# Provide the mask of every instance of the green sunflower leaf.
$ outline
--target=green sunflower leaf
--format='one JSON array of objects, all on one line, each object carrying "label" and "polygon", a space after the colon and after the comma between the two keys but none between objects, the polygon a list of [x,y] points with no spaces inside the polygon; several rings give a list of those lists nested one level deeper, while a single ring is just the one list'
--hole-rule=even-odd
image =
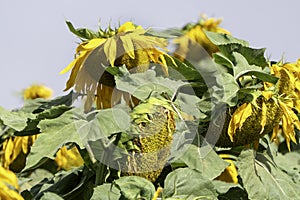
[{"label": "green sunflower leaf", "polygon": [[100,200],[98,199],[105,200],[115,200],[120,198],[121,196],[120,191],[112,184],[106,184],[108,183],[101,185],[94,188],[93,197],[92,195],[91,200]]},{"label": "green sunflower leaf", "polygon": [[76,143],[82,148],[84,147],[80,136],[78,131],[80,127],[81,127],[87,123],[85,120],[74,120],[74,109],[66,112],[60,116],[54,119],[46,119],[41,121],[38,126],[42,132],[34,143],[31,148],[31,152],[29,153],[24,171],[39,166],[45,159],[43,158],[48,158],[53,159],[55,154],[60,147],[67,143],[72,142]]},{"label": "green sunflower leaf", "polygon": [[243,46],[240,44],[229,44],[225,45],[222,45],[218,46],[218,47],[222,53],[223,54],[227,57],[233,62],[235,62],[235,60],[233,54],[232,56],[233,52],[237,52],[241,54],[245,57],[247,61],[250,65],[254,65],[262,67],[268,66],[268,63],[264,55],[266,49],[264,48],[260,49],[256,49],[248,47]]},{"label": "green sunflower leaf", "polygon": [[243,183],[243,185],[249,195],[249,199],[300,199],[299,191],[300,187],[292,181],[290,177],[285,173],[280,170],[272,161],[267,155],[260,153],[255,153],[253,150],[249,149],[241,152],[237,162],[238,171]]},{"label": "green sunflower leaf", "polygon": [[143,73],[134,73],[136,74],[123,73],[123,76],[115,76],[116,84],[117,89],[128,92],[130,94],[141,100],[146,100],[151,94],[156,92],[159,94],[163,93],[167,93],[169,96],[173,96],[181,86],[186,85],[186,83],[182,81],[178,80],[178,81],[162,77],[156,77],[156,73],[152,70],[149,70]]},{"label": "green sunflower leaf", "polygon": [[196,171],[189,168],[179,168],[169,173],[164,182],[165,187],[162,194],[163,198],[167,200],[176,199],[194,200],[195,199],[217,199],[217,192],[211,180],[208,179],[202,176],[202,174]]},{"label": "green sunflower leaf", "polygon": [[83,143],[85,144],[89,141],[95,141],[109,136],[115,133],[126,131],[130,126],[130,117],[128,113],[125,109],[117,108],[114,108],[110,109],[106,109],[97,111],[97,113],[94,118],[82,126],[78,128],[78,132],[80,133],[80,137]]},{"label": "green sunflower leaf", "polygon": [[124,176],[126,177],[122,177],[119,179],[115,180],[114,184],[120,191],[122,197],[120,198],[125,199],[152,199],[154,195],[155,191],[155,187],[154,186],[151,182],[144,178],[136,176]]},{"label": "green sunflower leaf", "polygon": [[214,52],[213,57],[215,62],[223,66],[225,66],[230,69],[232,69],[234,65],[230,59],[228,58],[223,54],[219,52],[215,53]]},{"label": "green sunflower leaf", "polygon": [[230,35],[222,33],[211,32],[209,31],[205,31],[206,36],[207,36],[212,43],[218,46],[222,45],[233,44],[239,44],[243,46],[249,46],[248,42],[244,40],[238,39]]},{"label": "green sunflower leaf", "polygon": [[274,159],[278,167],[283,171],[288,174],[295,183],[299,185],[300,183],[300,155],[299,151],[297,152],[289,152],[285,154],[278,153],[277,156],[274,157]]},{"label": "green sunflower leaf", "polygon": [[5,125],[17,131],[20,131],[24,129],[27,125],[27,121],[30,119],[34,119],[35,117],[35,115],[31,113],[27,113],[22,111],[11,111],[7,110],[0,106],[0,119],[4,125]]},{"label": "green sunflower leaf", "polygon": [[221,174],[228,165],[228,163],[218,156],[216,152],[213,150],[211,146],[207,144],[208,145],[206,145],[202,147],[198,147],[194,145],[190,145],[180,158],[180,160],[184,163],[191,169],[192,169],[196,170],[202,174],[202,176],[210,180],[214,179]]},{"label": "green sunflower leaf", "polygon": [[253,75],[257,77],[259,79],[266,82],[270,82],[274,84],[278,81],[278,78],[262,70],[263,69],[259,67],[254,65],[249,65],[248,61],[246,59],[242,54],[235,52],[233,52],[233,55],[235,59],[235,66],[233,69],[234,77],[236,80],[240,77],[244,75]]},{"label": "green sunflower leaf", "polygon": [[41,120],[48,119],[53,119],[58,117],[68,110],[72,109],[71,107],[63,105],[58,105],[60,106],[54,106],[49,109],[43,110],[42,112],[38,113],[34,119],[29,119],[27,122],[27,126],[21,131],[14,132],[16,136],[21,136],[32,135],[40,133],[40,131],[38,127],[38,125]]}]

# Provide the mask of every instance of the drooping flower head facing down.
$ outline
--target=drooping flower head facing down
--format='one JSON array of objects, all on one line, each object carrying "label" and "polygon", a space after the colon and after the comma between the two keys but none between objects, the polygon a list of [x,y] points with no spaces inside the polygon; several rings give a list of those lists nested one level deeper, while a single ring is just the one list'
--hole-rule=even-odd
[{"label": "drooping flower head facing down", "polygon": [[75,29],[71,23],[67,22],[71,31],[81,38],[83,42],[79,44],[76,50],[75,59],[60,73],[64,73],[71,70],[70,78],[67,82],[65,90],[67,90],[73,87],[76,92],[86,95],[85,110],[90,110],[95,99],[98,109],[110,107],[118,102],[122,95],[118,94],[112,100],[112,92],[115,85],[113,75],[106,71],[105,67],[117,67],[125,65],[128,70],[132,72],[144,72],[149,68],[149,64],[152,63],[160,64],[165,74],[168,75],[168,69],[166,59],[166,57],[171,58],[166,52],[168,51],[167,46],[168,44],[166,39],[150,35],[147,31],[140,26],[136,26],[131,22],[127,22],[115,29],[109,28],[105,30],[100,29],[97,33],[89,30]]},{"label": "drooping flower head facing down", "polygon": [[219,26],[222,20],[213,18],[208,18],[204,16],[196,23],[190,23],[186,25],[182,28],[183,35],[180,37],[175,39],[174,42],[177,46],[177,48],[174,54],[177,57],[181,59],[195,60],[201,59],[201,57],[208,55],[213,55],[211,54],[218,51],[218,47],[211,42],[206,35],[204,31],[209,31],[219,33],[230,34],[230,32],[224,29]]}]

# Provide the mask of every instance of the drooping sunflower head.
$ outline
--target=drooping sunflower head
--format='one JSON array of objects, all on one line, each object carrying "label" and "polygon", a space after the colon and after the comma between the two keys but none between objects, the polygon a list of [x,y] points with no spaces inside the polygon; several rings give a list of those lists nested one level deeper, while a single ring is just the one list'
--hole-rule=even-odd
[{"label": "drooping sunflower head", "polygon": [[[84,38],[84,42],[80,43],[76,50],[75,59],[60,73],[64,73],[70,70],[72,70],[68,81],[67,82],[65,90],[67,90],[74,86],[75,91],[82,94],[87,95],[85,106],[86,110],[90,110],[96,95],[98,108],[105,108],[110,107],[120,99],[116,99],[113,103],[111,99],[111,94],[106,87],[110,87],[114,88],[114,80],[113,76],[105,70],[105,67],[116,67],[125,65],[130,72],[144,72],[149,68],[149,64],[152,63],[160,64],[166,75],[168,75],[168,69],[166,59],[166,57],[173,61],[173,59],[166,52],[168,51],[167,46],[168,44],[166,39],[148,34],[147,31],[140,26],[136,26],[131,22],[127,22],[114,30],[110,28],[106,32],[101,29],[100,34],[89,30],[75,29],[69,22],[68,24],[71,31],[82,38]],[[90,33],[89,37],[81,32]],[[103,96],[104,94],[105,102],[103,100]],[[109,106],[106,102],[109,102]]]},{"label": "drooping sunflower head", "polygon": [[131,114],[132,123],[137,133],[133,140],[133,144],[138,147],[138,149],[130,150],[130,154],[122,170],[124,175],[134,175],[143,177],[153,182],[158,178],[167,162],[170,155],[170,152],[176,125],[175,122],[176,114],[173,108],[166,100],[153,97],[151,97],[146,101],[141,103],[134,108]]},{"label": "drooping sunflower head", "polygon": [[300,62],[300,58],[297,62],[293,63],[281,63],[281,62],[274,64],[270,66],[271,70],[271,73],[280,78],[277,84],[278,92],[281,96],[286,97],[287,97],[293,101],[293,106],[299,113],[300,109]]},{"label": "drooping sunflower head", "polygon": [[204,17],[196,23],[191,23],[184,26],[182,30],[183,34],[184,35],[174,40],[174,43],[178,46],[175,52],[175,56],[181,59],[190,59],[194,60],[200,57],[204,54],[213,55],[211,54],[218,51],[217,46],[212,43],[206,36],[205,31],[209,31],[219,33],[230,34],[230,32],[224,29],[219,26],[222,20],[221,19],[209,18]]},{"label": "drooping sunflower head", "polygon": [[53,94],[53,90],[45,86],[45,85],[34,84],[30,86],[23,91],[23,97],[25,100],[30,99],[43,98],[47,99],[51,97]]},{"label": "drooping sunflower head", "polygon": [[271,139],[273,140],[277,138],[278,134],[282,133],[286,141],[287,146],[290,151],[290,141],[297,143],[295,136],[295,132],[294,128],[300,129],[300,124],[299,119],[295,112],[296,110],[299,114],[300,108],[300,59],[295,63],[281,63],[281,62],[271,65],[271,73],[280,78],[276,85],[276,88],[279,95],[278,104],[282,111],[281,122],[280,126],[279,123],[274,129]]}]

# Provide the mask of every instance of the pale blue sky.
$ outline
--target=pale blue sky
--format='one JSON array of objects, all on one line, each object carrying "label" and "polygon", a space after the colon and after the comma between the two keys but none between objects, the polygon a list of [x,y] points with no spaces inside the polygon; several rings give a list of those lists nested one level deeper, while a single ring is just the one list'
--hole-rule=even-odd
[{"label": "pale blue sky", "polygon": [[54,90],[56,96],[61,95],[69,74],[59,75],[60,70],[64,68],[73,58],[74,51],[79,40],[68,31],[65,20],[69,20],[77,27],[87,27],[96,30],[99,19],[104,27],[110,22],[114,25],[130,20],[145,27],[169,28],[174,27],[180,27],[189,22],[195,22],[203,12],[210,17],[223,18],[222,26],[230,31],[234,36],[249,41],[252,47],[267,47],[266,55],[273,60],[280,60],[283,56],[286,61],[293,62],[300,58],[299,13],[300,1],[294,0],[283,1],[275,0],[186,0],[153,0],[149,1],[141,0],[88,0],[84,1],[70,0],[54,0],[50,1],[32,0],[0,0],[0,23],[1,27],[0,36],[1,40],[0,56],[1,60],[0,72],[1,76],[0,83],[1,96],[0,101],[0,106],[11,109],[22,105],[22,100],[18,93],[24,88],[34,83],[43,83]]}]

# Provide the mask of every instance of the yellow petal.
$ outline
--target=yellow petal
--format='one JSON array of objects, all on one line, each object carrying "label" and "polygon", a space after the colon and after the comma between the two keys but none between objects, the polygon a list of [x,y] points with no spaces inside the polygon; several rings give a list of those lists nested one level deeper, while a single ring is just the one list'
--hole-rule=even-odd
[{"label": "yellow petal", "polygon": [[21,143],[22,147],[22,150],[24,154],[27,154],[28,152],[29,147],[28,144],[29,146],[29,141],[28,141],[30,137],[31,136],[24,136],[19,138],[23,139],[22,140],[22,145]]},{"label": "yellow petal", "polygon": [[87,42],[82,43],[77,47],[76,51],[79,52],[83,51],[92,50],[104,43],[107,39],[103,38],[94,38],[96,39],[92,39]]},{"label": "yellow petal", "polygon": [[127,54],[133,59],[135,58],[134,49],[135,51],[134,46],[132,40],[130,36],[131,35],[123,35],[125,36],[120,36],[120,38],[122,41],[125,52]]},{"label": "yellow petal", "polygon": [[5,161],[4,164],[4,168],[7,168],[11,163],[12,162],[11,157],[13,153],[14,148],[14,144],[11,136],[10,138],[5,141],[6,144],[4,148],[3,147],[4,151],[4,157]]},{"label": "yellow petal", "polygon": [[248,105],[243,109],[240,119],[239,123],[239,127],[240,131],[241,129],[243,125],[243,124],[250,115],[251,117],[252,111],[252,107],[251,103],[246,104]]},{"label": "yellow petal", "polygon": [[135,30],[135,25],[131,22],[125,22],[125,23],[121,25],[118,29],[118,33],[123,33]]},{"label": "yellow petal", "polygon": [[237,108],[233,114],[229,123],[228,130],[228,134],[230,138],[231,142],[233,142],[233,137],[237,128],[239,127],[240,119],[243,113],[243,110],[247,107],[247,103],[244,103],[244,104]]},{"label": "yellow petal", "polygon": [[161,54],[160,56],[159,54],[160,62],[161,66],[162,64],[162,68],[166,76],[167,75],[168,76],[169,75],[168,72],[168,66],[165,59],[163,54]]},{"label": "yellow petal", "polygon": [[273,96],[273,92],[271,91],[262,91],[262,93],[261,91],[262,95],[267,101]]},{"label": "yellow petal", "polygon": [[276,139],[278,134],[279,134],[279,126],[280,128],[279,124],[278,124],[274,126],[271,138],[271,142],[272,141]]},{"label": "yellow petal", "polygon": [[111,66],[114,66],[114,62],[116,58],[117,52],[117,47],[115,37],[111,37],[113,38],[108,38],[106,42],[104,44],[104,52]]},{"label": "yellow petal", "polygon": [[267,107],[264,101],[262,103],[262,109],[261,107],[262,111],[261,109],[262,115],[261,114],[262,118],[260,124],[262,128],[261,129],[260,134],[262,134],[264,130],[264,126],[266,125],[267,117]]},{"label": "yellow petal", "polygon": [[83,51],[85,52],[80,53],[80,55],[75,58],[68,66],[61,71],[60,70],[60,74],[63,74],[67,72],[73,68],[73,67],[77,65],[79,67],[83,60],[86,55],[87,51]]}]

